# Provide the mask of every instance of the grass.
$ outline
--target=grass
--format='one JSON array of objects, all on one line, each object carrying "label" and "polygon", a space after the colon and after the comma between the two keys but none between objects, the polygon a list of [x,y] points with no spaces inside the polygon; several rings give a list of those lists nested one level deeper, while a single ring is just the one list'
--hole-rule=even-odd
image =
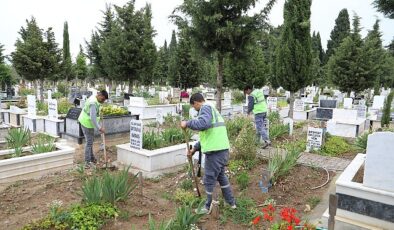
[{"label": "grass", "polygon": [[331,136],[327,135],[327,139],[319,153],[323,155],[334,156],[339,156],[343,154],[351,151],[354,149],[344,138],[337,136]]},{"label": "grass", "polygon": [[222,221],[226,221],[230,218],[236,224],[249,224],[254,217],[258,214],[258,210],[255,203],[252,199],[244,197],[239,197],[235,200],[237,200],[237,208],[235,209],[231,209],[231,207],[227,206],[224,207],[221,218]]},{"label": "grass", "polygon": [[279,179],[284,176],[288,174],[291,169],[296,165],[297,160],[299,157],[301,152],[297,145],[289,145],[286,150],[287,154],[283,156],[278,152],[269,160],[268,165],[268,170],[270,171],[271,179],[271,180],[273,184]]},{"label": "grass", "polygon": [[313,209],[319,204],[321,200],[320,197],[314,196],[312,196],[307,199],[307,203],[310,205],[311,209]]}]

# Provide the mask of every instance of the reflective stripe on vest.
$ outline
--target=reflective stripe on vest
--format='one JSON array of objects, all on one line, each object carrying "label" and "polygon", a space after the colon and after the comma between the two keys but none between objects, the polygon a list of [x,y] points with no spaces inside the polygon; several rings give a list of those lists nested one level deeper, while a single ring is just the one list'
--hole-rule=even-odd
[{"label": "reflective stripe on vest", "polygon": [[267,112],[267,106],[265,98],[262,90],[256,89],[251,94],[251,95],[254,99],[254,103],[253,112],[255,114],[264,113],[262,112]]},{"label": "reflective stripe on vest", "polygon": [[210,128],[206,130],[200,131],[199,136],[200,134],[201,151],[204,153],[208,154],[211,152],[229,149],[230,146],[226,128],[223,118],[215,108],[209,105],[202,105],[205,106],[209,106],[212,112],[212,117],[211,128]]},{"label": "reflective stripe on vest", "polygon": [[100,110],[100,104],[95,96],[90,98],[86,101],[86,102],[84,106],[78,119],[78,120],[81,124],[82,125],[87,128],[94,128],[94,126],[91,120],[90,115],[90,105],[93,104],[96,106],[96,112],[97,122],[101,121],[100,120],[99,114]]}]

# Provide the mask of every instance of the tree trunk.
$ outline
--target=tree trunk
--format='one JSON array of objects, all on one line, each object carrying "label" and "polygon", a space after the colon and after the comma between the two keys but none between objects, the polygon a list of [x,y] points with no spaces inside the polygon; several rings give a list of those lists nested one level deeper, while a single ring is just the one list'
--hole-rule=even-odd
[{"label": "tree trunk", "polygon": [[218,56],[217,74],[217,84],[216,101],[216,107],[220,114],[221,111],[221,95],[223,87],[223,64],[224,56],[219,51]]},{"label": "tree trunk", "polygon": [[43,104],[44,100],[44,95],[43,97],[44,93],[43,90],[44,92],[44,80],[42,79],[40,79],[40,100]]},{"label": "tree trunk", "polygon": [[133,83],[131,79],[129,79],[129,86],[128,93],[132,93]]},{"label": "tree trunk", "polygon": [[294,92],[290,91],[290,97],[289,112],[289,118],[293,119],[293,115],[294,103]]}]

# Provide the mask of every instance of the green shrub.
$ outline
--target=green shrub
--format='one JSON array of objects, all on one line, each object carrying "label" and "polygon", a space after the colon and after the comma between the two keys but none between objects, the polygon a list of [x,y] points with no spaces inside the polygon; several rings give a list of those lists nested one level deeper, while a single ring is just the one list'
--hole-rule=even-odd
[{"label": "green shrub", "polygon": [[226,120],[226,129],[227,127],[228,136],[230,140],[235,140],[238,135],[242,129],[246,124],[252,124],[252,120],[247,117],[243,116],[238,116],[240,117],[236,117],[230,120]]},{"label": "green shrub", "polygon": [[20,157],[22,153],[22,148],[28,144],[30,140],[31,134],[29,129],[19,128],[12,128],[8,131],[8,136],[7,134],[6,139],[8,147],[14,149],[14,154],[12,154],[12,157]]},{"label": "green shrub", "polygon": [[59,92],[55,92],[53,93],[52,94],[52,98],[59,99],[63,97],[63,94]]},{"label": "green shrub", "polygon": [[182,107],[182,117],[184,120],[188,120],[190,118],[189,111],[191,107],[190,104],[183,104]]},{"label": "green shrub", "polygon": [[385,101],[384,107],[383,109],[383,113],[381,121],[381,127],[388,127],[391,119],[390,115],[391,113],[391,107],[394,95],[394,91],[387,96],[387,97]]},{"label": "green shrub", "polygon": [[256,132],[252,123],[245,123],[244,127],[243,127],[235,141],[233,145],[233,151],[235,155],[235,160],[253,161],[256,159],[257,145],[255,144],[256,142]]},{"label": "green shrub", "polygon": [[[205,215],[203,214],[198,214],[194,212],[193,207],[195,203],[193,202],[194,203],[183,205],[177,208],[176,213],[171,225],[171,230],[180,230],[197,229],[196,223]],[[200,201],[202,202],[199,202],[198,207],[197,209],[201,209],[204,205],[204,201]]]},{"label": "green shrub", "polygon": [[[170,127],[170,128],[165,129],[159,133],[159,132],[152,131],[148,132],[145,132],[143,136],[143,148],[146,149],[151,150],[165,147],[178,144],[183,143],[185,139],[182,129],[174,127]],[[192,131],[187,129],[186,134],[189,141],[192,135]]]},{"label": "green shrub", "polygon": [[118,211],[115,207],[110,204],[91,204],[86,206],[76,205],[72,206],[69,210],[63,210],[58,207],[55,211],[56,213],[51,212],[48,216],[40,220],[34,222],[27,225],[21,229],[26,230],[61,229],[99,229],[110,219],[114,218],[118,216]]},{"label": "green shrub", "polygon": [[279,108],[283,108],[288,107],[288,104],[286,100],[279,100],[277,104],[277,105]]},{"label": "green shrub", "polygon": [[363,151],[364,152],[366,151],[367,145],[368,137],[370,133],[371,132],[366,132],[361,135],[359,135],[355,141],[354,146],[358,149]]},{"label": "green shrub", "polygon": [[248,173],[244,171],[237,175],[236,180],[238,185],[241,190],[245,190],[248,186],[250,179]]},{"label": "green shrub", "polygon": [[270,140],[274,140],[284,135],[289,133],[289,125],[281,124],[274,124],[269,126],[269,136]]},{"label": "green shrub", "polygon": [[41,135],[39,136],[38,137],[36,143],[33,143],[31,152],[34,154],[36,154],[50,152],[54,151],[56,149],[55,144],[55,138],[47,135]]},{"label": "green shrub", "polygon": [[233,103],[235,104],[239,104],[243,103],[246,99],[245,94],[244,96],[243,92],[236,90],[238,91],[233,91],[232,95],[233,99]]},{"label": "green shrub", "polygon": [[122,107],[111,105],[106,105],[101,108],[101,112],[103,116],[117,116],[126,115],[128,114],[128,110]]},{"label": "green shrub", "polygon": [[38,100],[36,103],[37,113],[42,116],[44,115],[48,115],[48,104],[46,102],[42,102]]},{"label": "green shrub", "polygon": [[352,150],[352,146],[346,142],[347,141],[343,138],[338,136],[329,136],[326,140],[323,147],[322,148],[319,152],[324,155],[333,156],[338,156],[344,153],[348,152]]},{"label": "green shrub", "polygon": [[61,98],[63,99],[58,100],[58,113],[61,114],[67,114],[69,110],[69,109],[73,107],[73,104],[69,102],[66,98]]},{"label": "green shrub", "polygon": [[58,83],[57,87],[57,91],[63,95],[65,97],[69,96],[68,95],[68,85],[65,83],[62,82]]},{"label": "green shrub", "polygon": [[272,112],[268,114],[267,118],[269,121],[270,126],[274,124],[280,124],[280,114],[277,112]]},{"label": "green shrub", "polygon": [[25,97],[28,95],[35,95],[35,91],[34,89],[30,89],[26,88],[22,87],[24,88],[20,88],[19,91],[19,95]]}]

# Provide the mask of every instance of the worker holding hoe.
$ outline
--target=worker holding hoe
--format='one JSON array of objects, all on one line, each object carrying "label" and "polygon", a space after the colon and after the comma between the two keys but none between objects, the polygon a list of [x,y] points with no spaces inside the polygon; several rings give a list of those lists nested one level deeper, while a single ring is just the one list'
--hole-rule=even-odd
[{"label": "worker holding hoe", "polygon": [[205,164],[204,168],[205,170],[204,183],[207,199],[204,207],[199,210],[196,210],[197,213],[206,214],[210,214],[212,207],[212,196],[216,182],[217,180],[219,183],[225,200],[232,208],[236,208],[236,204],[228,178],[225,174],[225,167],[229,158],[229,141],[225,125],[224,120],[218,111],[213,106],[206,104],[204,98],[199,92],[191,96],[190,100],[190,104],[198,113],[198,117],[195,119],[181,122],[181,128],[185,129],[188,128],[199,131],[200,141],[196,143],[194,147],[190,150],[188,150],[188,156],[190,157],[197,151],[201,151],[205,156]]},{"label": "worker holding hoe", "polygon": [[85,166],[88,167],[93,166],[97,161],[93,153],[94,131],[98,129],[100,133],[105,133],[104,128],[99,125],[100,116],[99,115],[101,105],[108,99],[108,95],[107,91],[103,90],[98,92],[96,96],[92,96],[86,101],[78,119],[81,125],[82,129],[85,139],[86,143],[85,148]]}]

